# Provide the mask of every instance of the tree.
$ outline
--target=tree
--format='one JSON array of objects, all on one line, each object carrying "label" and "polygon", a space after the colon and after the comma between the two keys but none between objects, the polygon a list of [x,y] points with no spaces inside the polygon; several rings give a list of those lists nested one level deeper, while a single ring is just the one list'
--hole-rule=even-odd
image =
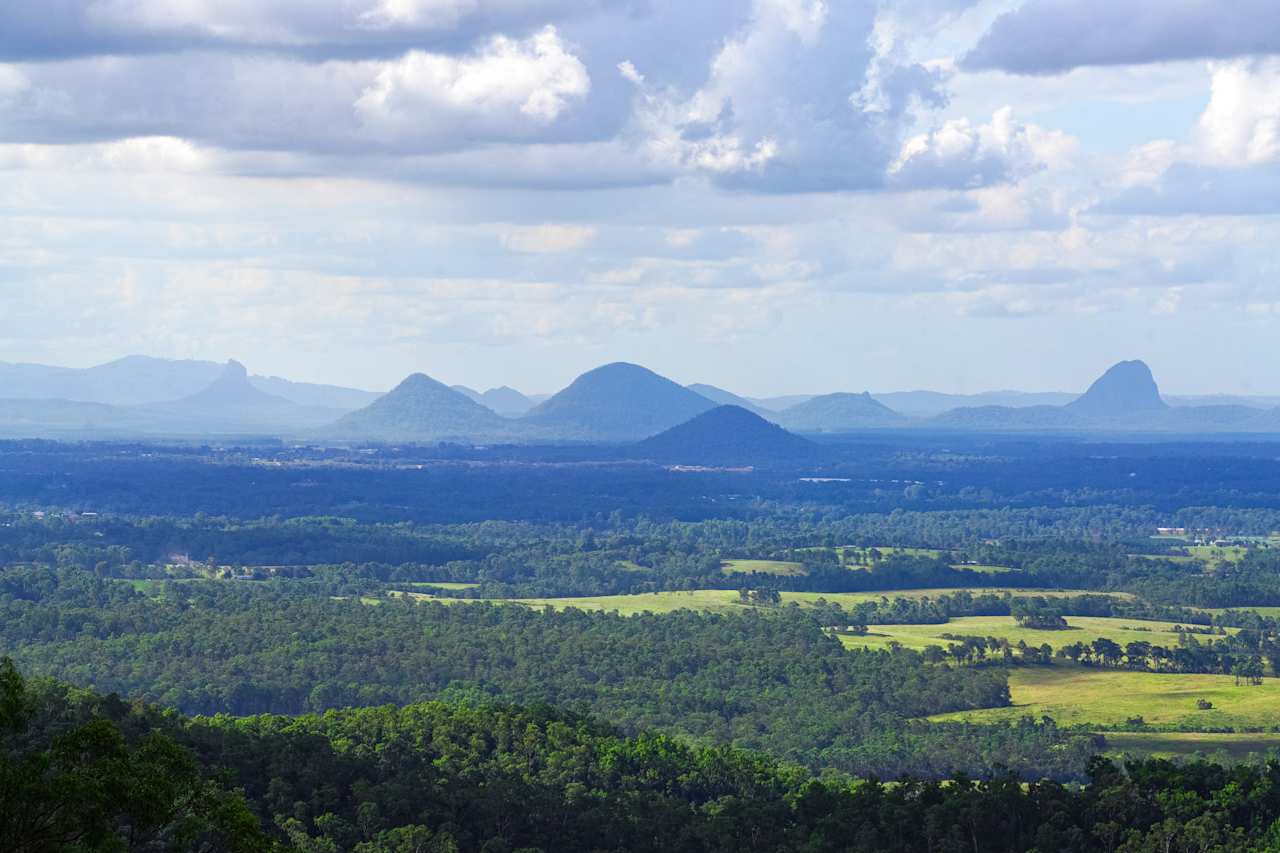
[{"label": "tree", "polygon": [[0,659],[0,848],[10,853],[53,853],[68,850],[157,850],[249,853],[271,849],[243,798],[203,778],[193,756],[167,736],[155,732],[130,745],[114,723],[100,716],[63,732],[46,735],[38,725],[37,710],[11,660]]}]

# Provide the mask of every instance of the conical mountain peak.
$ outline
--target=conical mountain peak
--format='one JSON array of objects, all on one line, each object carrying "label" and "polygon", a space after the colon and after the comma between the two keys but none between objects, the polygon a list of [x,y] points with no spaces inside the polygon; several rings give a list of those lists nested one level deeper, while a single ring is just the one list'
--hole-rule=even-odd
[{"label": "conical mountain peak", "polygon": [[1069,405],[1069,409],[1089,415],[1115,416],[1168,409],[1167,405],[1161,397],[1155,380],[1149,367],[1141,359],[1116,363],[1097,379],[1083,395]]},{"label": "conical mountain peak", "polygon": [[751,465],[814,460],[822,455],[819,445],[793,434],[740,406],[723,404],[635,445],[636,453],[658,461],[698,464],[747,464]]},{"label": "conical mountain peak", "polygon": [[413,373],[400,382],[395,388],[366,407],[346,415],[336,423],[333,430],[336,434],[369,440],[424,441],[450,439],[489,439],[511,434],[512,424],[464,394],[422,373]]},{"label": "conical mountain peak", "polygon": [[614,362],[594,369],[579,376],[567,387],[530,411],[527,420],[566,437],[616,441],[636,440],[658,433],[715,407],[712,401],[646,368],[626,362]]}]

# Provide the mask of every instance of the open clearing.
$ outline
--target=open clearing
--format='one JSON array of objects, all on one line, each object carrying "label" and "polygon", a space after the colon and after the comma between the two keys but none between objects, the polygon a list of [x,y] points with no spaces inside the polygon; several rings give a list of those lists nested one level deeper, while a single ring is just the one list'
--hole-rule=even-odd
[{"label": "open clearing", "polygon": [[795,562],[747,559],[723,560],[721,569],[722,573],[727,575],[756,573],[783,576],[800,576],[806,574],[803,564]]},{"label": "open clearing", "polygon": [[[688,609],[710,612],[738,612],[749,605],[740,604],[737,590],[693,590],[621,595],[582,597],[508,599],[480,599],[438,598],[427,593],[411,592],[401,593],[422,600],[437,600],[446,603],[473,602],[510,603],[536,607],[575,608],[586,610],[616,611],[623,615],[633,615],[646,612],[665,613]],[[940,588],[905,590],[887,590],[845,593],[799,592],[781,592],[783,606],[794,602],[800,606],[812,606],[820,599],[849,608],[868,601],[878,601],[884,598],[932,598],[962,592],[978,595],[983,594],[1056,597],[1089,594],[1082,590],[1052,590],[995,587],[991,588]],[[945,631],[945,626],[927,626]],[[1080,635],[1069,631],[1052,633]]]},{"label": "open clearing", "polygon": [[871,625],[866,636],[840,636],[841,641],[848,647],[884,648],[895,641],[908,648],[922,649],[930,645],[946,647],[949,642],[943,635],[995,637],[1008,640],[1015,645],[1021,640],[1038,647],[1046,642],[1056,650],[1076,642],[1088,643],[1098,638],[1107,638],[1123,646],[1130,642],[1144,642],[1176,648],[1179,636],[1172,630],[1176,623],[1148,621],[1125,618],[1091,617],[1066,617],[1070,630],[1039,630],[1020,627],[1011,616],[955,617],[944,624]]},{"label": "open clearing", "polygon": [[[1124,725],[1128,719],[1141,716],[1147,725],[1194,729],[1269,729],[1280,724],[1280,679],[1267,678],[1261,686],[1236,686],[1233,676],[1223,675],[1146,673],[1062,665],[1011,669],[1009,681],[1013,706],[941,715],[934,720],[967,720],[975,722],[1008,722],[1028,715],[1037,719],[1047,715],[1063,725]],[[1197,710],[1199,698],[1213,702],[1212,710]]]},{"label": "open clearing", "polygon": [[433,589],[456,590],[470,589],[478,587],[479,583],[453,582],[410,582],[401,584],[403,586],[415,589]]}]

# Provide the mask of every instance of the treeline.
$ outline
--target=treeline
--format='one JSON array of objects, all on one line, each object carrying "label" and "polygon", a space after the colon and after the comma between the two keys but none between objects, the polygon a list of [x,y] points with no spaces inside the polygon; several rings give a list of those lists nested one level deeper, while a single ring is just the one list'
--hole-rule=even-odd
[{"label": "treeline", "polygon": [[1095,758],[1084,787],[993,774],[981,780],[857,782],[835,775],[821,779],[767,757],[729,747],[701,746],[646,732],[628,736],[584,716],[543,707],[460,706],[435,703],[331,712],[321,716],[186,719],[148,705],[93,694],[48,681],[25,682],[5,661],[0,666],[0,848],[25,853],[62,853],[67,850],[199,850],[208,853],[552,853],[610,851],[714,853],[916,853],[981,853],[1210,850],[1226,853],[1272,849],[1280,840],[1280,768],[1138,761],[1121,766]]},{"label": "treeline", "polygon": [[935,664],[950,661],[960,664],[1049,665],[1056,659],[1082,665],[1161,673],[1235,675],[1238,683],[1259,684],[1266,675],[1269,663],[1272,675],[1280,675],[1280,644],[1273,635],[1261,640],[1240,635],[1201,643],[1192,633],[1181,633],[1179,644],[1171,648],[1144,641],[1134,641],[1121,645],[1107,638],[1076,641],[1056,647],[1048,643],[1029,644],[1024,640],[1013,642],[1006,638],[945,633],[940,636],[948,641],[945,646],[932,644],[921,652],[924,661]]},{"label": "treeline", "polygon": [[659,465],[621,461],[600,450],[567,452],[562,448],[412,448],[368,454],[327,453],[268,446],[243,449],[37,442],[0,442],[0,505],[18,508],[53,508],[144,515],[224,514],[243,518],[342,515],[365,521],[468,522],[494,519],[575,522],[597,518],[602,505],[630,517],[756,519],[778,505],[846,516],[873,513],[1031,508],[1124,507],[1154,524],[1189,507],[1215,507],[1252,513],[1280,510],[1280,465],[1270,444],[1098,445],[1025,436],[998,438],[950,434],[944,437],[902,435],[834,449],[832,459],[816,467],[829,482],[805,482],[816,468],[687,472],[675,477]]},{"label": "treeline", "polygon": [[[844,592],[942,587],[1014,586],[1136,592],[1145,600],[1167,606],[1226,607],[1280,602],[1280,549],[1250,551],[1242,561],[1207,575],[1196,564],[1134,555],[1150,545],[1127,527],[1131,510],[1101,507],[1066,510],[1016,510],[961,513],[896,513],[880,516],[813,515],[796,508],[774,507],[753,520],[660,521],[612,512],[581,523],[482,522],[471,524],[366,524],[338,517],[236,519],[231,517],[34,516],[28,513],[0,515],[0,565],[24,563],[82,569],[105,577],[148,578],[225,574],[237,568],[269,566],[276,573],[305,577],[319,565],[340,566],[346,575],[380,583],[465,582],[475,587],[446,594],[487,598],[622,594],[705,588],[766,587],[797,591]],[[951,542],[938,558],[894,553],[863,566],[844,566],[835,549],[938,542]],[[790,575],[725,575],[721,566],[729,559],[763,559],[801,562],[805,573]],[[1014,537],[1031,532],[1084,535],[1089,539]],[[966,564],[1004,566],[1004,572],[977,572]],[[974,539],[1002,530],[1009,535],[1002,540]],[[1095,540],[1102,530],[1119,538]]]}]

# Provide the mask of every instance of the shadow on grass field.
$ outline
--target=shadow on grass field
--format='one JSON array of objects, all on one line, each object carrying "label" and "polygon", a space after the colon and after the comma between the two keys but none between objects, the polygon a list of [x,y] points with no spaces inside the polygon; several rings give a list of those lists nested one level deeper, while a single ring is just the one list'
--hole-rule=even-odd
[{"label": "shadow on grass field", "polygon": [[1280,733],[1139,732],[1105,732],[1107,754],[1114,756],[1129,755],[1137,757],[1169,758],[1194,755],[1211,756],[1223,755],[1236,760],[1265,756],[1270,752],[1280,750]]}]

